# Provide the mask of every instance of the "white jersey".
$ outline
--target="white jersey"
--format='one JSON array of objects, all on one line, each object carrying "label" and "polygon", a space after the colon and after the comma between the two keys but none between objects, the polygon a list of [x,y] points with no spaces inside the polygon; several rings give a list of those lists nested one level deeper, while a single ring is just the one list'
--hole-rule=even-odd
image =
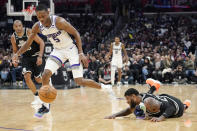
[{"label": "white jersey", "polygon": [[122,44],[120,41],[118,46],[117,44],[116,46],[115,42],[111,43],[113,44],[113,56],[112,54],[113,57],[111,58],[117,58],[121,59],[122,57]]},{"label": "white jersey", "polygon": [[53,45],[53,47],[59,49],[66,48],[74,43],[73,42],[73,41],[69,35],[66,31],[57,29],[56,24],[56,20],[57,16],[53,15],[51,16],[50,17],[51,21],[51,25],[48,29],[48,27],[44,27],[41,23],[40,21],[39,24],[40,30],[43,35],[47,36],[47,37]]}]

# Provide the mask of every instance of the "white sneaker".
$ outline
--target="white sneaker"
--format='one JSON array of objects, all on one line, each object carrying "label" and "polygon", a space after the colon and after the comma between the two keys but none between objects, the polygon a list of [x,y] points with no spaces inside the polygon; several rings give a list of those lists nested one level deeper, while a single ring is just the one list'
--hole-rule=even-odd
[{"label": "white sneaker", "polygon": [[110,85],[106,85],[101,83],[101,87],[102,91],[105,91],[111,93],[112,91],[112,86]]},{"label": "white sneaker", "polygon": [[34,101],[30,104],[34,105],[38,105],[44,103],[40,100],[39,96],[34,96]]},{"label": "white sneaker", "polygon": [[121,82],[117,82],[117,86],[120,87],[121,86]]}]

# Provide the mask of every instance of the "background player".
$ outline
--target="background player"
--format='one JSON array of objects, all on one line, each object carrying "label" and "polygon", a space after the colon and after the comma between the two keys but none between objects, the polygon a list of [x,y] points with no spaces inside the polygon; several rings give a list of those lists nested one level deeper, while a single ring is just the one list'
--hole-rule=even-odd
[{"label": "background player", "polygon": [[115,37],[115,42],[111,43],[110,51],[109,52],[106,56],[107,61],[112,54],[111,70],[111,84],[114,85],[115,73],[117,67],[118,71],[118,83],[116,84],[120,85],[120,83],[122,75],[123,60],[122,59],[123,55],[122,57],[122,50],[123,50],[126,62],[127,64],[128,62],[128,56],[126,51],[125,48],[124,44],[121,41],[120,43],[120,39],[119,37]]},{"label": "background player", "polygon": [[[35,96],[35,100],[31,103],[34,104],[40,104],[40,100],[38,96],[38,92],[36,91],[36,87],[32,80],[32,74],[34,75],[36,82],[40,83],[42,82],[41,78],[42,64],[42,60],[44,49],[44,41],[37,35],[36,35],[33,40],[32,44],[31,45],[28,49],[23,55],[21,60],[22,62],[23,71],[22,72],[24,76],[25,81],[27,85],[31,90]],[[27,40],[31,33],[31,29],[25,28],[23,26],[22,22],[19,20],[15,20],[13,26],[14,32],[11,37],[11,41],[13,50],[13,54],[16,54],[19,49],[20,48],[25,44]],[[18,61],[13,61],[13,63],[15,67],[18,66]]]},{"label": "background player", "polygon": [[[36,15],[39,21],[39,22],[35,23],[32,29],[32,33],[29,37],[25,45],[13,56],[13,60],[17,60],[19,56],[25,52],[30,46],[37,33],[41,33],[48,37],[48,38],[51,42],[53,45],[54,49],[51,53],[48,59],[47,59],[43,75],[42,76],[42,86],[47,85],[49,84],[49,80],[54,72],[68,59],[69,60],[75,82],[79,85],[84,86],[100,89],[106,89],[110,86],[107,86],[101,85],[92,80],[83,78],[83,69],[82,62],[85,67],[88,67],[88,61],[86,57],[83,53],[81,40],[80,36],[78,32],[71,24],[67,22],[64,18],[56,16],[55,15],[49,16],[49,12],[46,6],[41,4],[36,7]],[[48,113],[50,109],[43,105],[40,109],[35,115],[38,117],[42,117],[44,113]],[[71,38],[69,34],[73,35],[76,41],[77,47],[76,46]]]},{"label": "background player", "polygon": [[[141,103],[142,102],[143,102],[146,108],[146,114],[149,116],[147,117],[152,119],[150,120],[154,122],[159,122],[165,120],[165,118],[180,117],[183,115],[184,111],[185,110],[189,107],[190,103],[188,100],[184,102],[185,104],[182,103],[179,99],[169,95],[165,94],[158,95],[158,96],[152,94],[150,94],[154,92],[152,91],[148,93],[139,93],[136,89],[132,88],[129,88],[125,93],[125,95],[127,102],[130,106],[130,107],[122,111],[117,113],[110,116],[107,116],[106,119],[113,119],[117,117],[125,116],[131,114],[136,109],[135,107]],[[151,88],[153,89],[154,84]]]}]

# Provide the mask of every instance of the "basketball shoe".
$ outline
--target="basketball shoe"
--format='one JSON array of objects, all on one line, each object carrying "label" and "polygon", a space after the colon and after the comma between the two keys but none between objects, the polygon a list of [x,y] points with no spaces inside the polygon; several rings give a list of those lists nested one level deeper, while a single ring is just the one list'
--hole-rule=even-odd
[{"label": "basketball shoe", "polygon": [[[37,110],[39,111],[35,113],[34,116],[38,118],[42,118],[44,114],[48,113],[50,110],[50,105],[49,103],[47,108],[46,104],[47,106],[47,103],[42,104],[42,107]],[[45,105],[44,106],[44,104],[45,104]]]},{"label": "basketball shoe", "polygon": [[111,93],[113,92],[112,87],[112,85],[106,85],[102,83],[101,84],[101,90],[106,92]]},{"label": "basketball shoe", "polygon": [[146,81],[146,82],[150,87],[154,87],[153,86],[157,89],[155,90],[158,91],[161,85],[161,84],[162,83],[157,80],[151,79],[153,78],[148,78]]},{"label": "basketball shoe", "polygon": [[184,104],[185,108],[185,110],[188,109],[191,104],[191,101],[189,100],[185,100],[183,104]]}]

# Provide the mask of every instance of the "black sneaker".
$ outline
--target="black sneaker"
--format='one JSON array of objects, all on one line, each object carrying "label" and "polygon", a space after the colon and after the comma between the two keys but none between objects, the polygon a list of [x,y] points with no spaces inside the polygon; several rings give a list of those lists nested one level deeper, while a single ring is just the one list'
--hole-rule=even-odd
[{"label": "black sneaker", "polygon": [[38,112],[33,115],[38,118],[42,118],[44,114],[48,113],[50,109],[50,103],[49,105],[49,109],[46,108],[48,107],[45,107],[42,103],[42,107],[40,108],[39,108]]}]

